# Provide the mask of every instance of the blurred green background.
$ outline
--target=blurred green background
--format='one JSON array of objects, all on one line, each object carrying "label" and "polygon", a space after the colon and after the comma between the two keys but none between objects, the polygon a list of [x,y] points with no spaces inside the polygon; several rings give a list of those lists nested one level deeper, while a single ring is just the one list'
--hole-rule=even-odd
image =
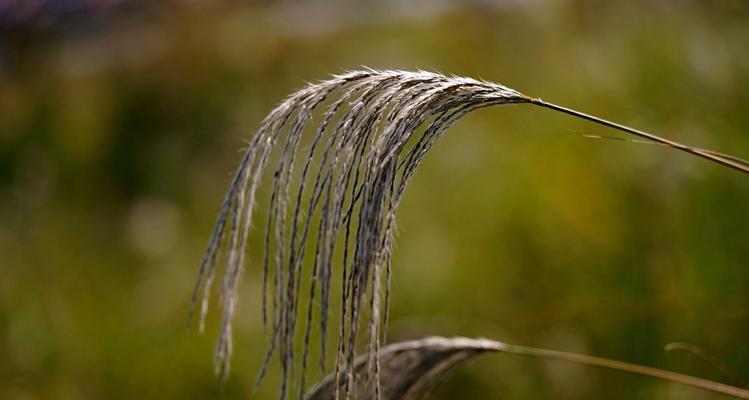
[{"label": "blurred green background", "polygon": [[[231,376],[222,391],[212,370],[212,350],[217,328],[215,310],[205,336],[185,329],[192,283],[226,185],[244,146],[264,115],[287,94],[312,80],[357,67],[425,69],[492,80],[536,96],[691,144],[749,158],[749,3],[742,1],[430,1],[402,2],[370,2],[114,2],[91,13],[13,16],[13,5],[0,1],[0,44],[0,399],[98,399],[275,398],[278,378],[276,369],[256,393],[251,391],[265,346],[260,315],[260,241],[252,239],[250,261],[242,282]],[[400,231],[395,250],[390,342],[434,335],[480,336],[515,343],[591,354],[659,367],[731,383],[709,364],[687,353],[664,353],[663,345],[675,341],[693,342],[726,362],[737,375],[749,378],[749,180],[742,174],[659,146],[583,138],[575,133],[613,135],[600,127],[532,106],[505,106],[481,110],[460,121],[427,156],[399,211]],[[722,398],[696,389],[621,373],[506,355],[491,355],[469,364],[436,390],[433,398],[686,399]]]}]

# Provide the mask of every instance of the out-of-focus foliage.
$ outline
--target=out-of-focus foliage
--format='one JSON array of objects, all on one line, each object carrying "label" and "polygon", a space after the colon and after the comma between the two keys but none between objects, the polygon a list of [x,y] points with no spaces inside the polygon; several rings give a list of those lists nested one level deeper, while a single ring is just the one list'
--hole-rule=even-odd
[{"label": "out-of-focus foliage", "polygon": [[[217,318],[215,314],[204,337],[184,329],[192,282],[224,190],[244,144],[267,111],[304,82],[363,65],[379,68],[424,69],[488,79],[538,96],[688,143],[742,156],[749,156],[749,7],[746,2],[640,2],[533,1],[459,2],[311,3],[171,2],[145,8],[121,6],[114,12],[45,23],[3,20],[0,38],[0,399],[154,398],[215,398],[221,394],[210,363]],[[482,336],[510,342],[589,353],[724,380],[715,369],[688,354],[663,352],[663,345],[674,340],[697,344],[724,360],[740,376],[749,378],[749,179],[738,173],[658,146],[582,138],[574,132],[609,135],[602,128],[529,106],[504,106],[480,111],[459,122],[429,154],[398,211],[400,232],[395,251],[389,341],[436,335]],[[708,394],[667,383],[574,365],[493,355],[464,368],[435,392],[435,398],[708,398]],[[233,369],[222,398],[276,398],[276,375],[251,396],[265,344],[260,317],[260,236],[257,230],[250,244],[254,251],[241,286]]]}]

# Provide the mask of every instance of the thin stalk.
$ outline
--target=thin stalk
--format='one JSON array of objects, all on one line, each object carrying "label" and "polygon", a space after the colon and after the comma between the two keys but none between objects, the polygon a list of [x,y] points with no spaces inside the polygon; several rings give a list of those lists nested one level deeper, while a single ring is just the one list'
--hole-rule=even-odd
[{"label": "thin stalk", "polygon": [[724,362],[714,355],[711,354],[699,347],[688,343],[678,342],[674,342],[666,345],[664,350],[667,352],[678,350],[686,351],[706,361],[718,370],[736,386],[746,388],[747,386],[741,378],[733,372],[733,370]]},{"label": "thin stalk", "polygon": [[533,104],[577,117],[624,132],[692,154],[748,174],[749,172],[749,161],[703,149],[689,146],[649,133],[629,127],[601,118],[551,103],[546,102],[540,99],[528,97],[528,101]]},{"label": "thin stalk", "polygon": [[627,372],[675,382],[743,399],[749,399],[749,390],[717,382],[660,369],[587,355],[553,350],[506,344],[504,344],[497,350],[506,353],[540,358],[557,360],[598,367]]}]

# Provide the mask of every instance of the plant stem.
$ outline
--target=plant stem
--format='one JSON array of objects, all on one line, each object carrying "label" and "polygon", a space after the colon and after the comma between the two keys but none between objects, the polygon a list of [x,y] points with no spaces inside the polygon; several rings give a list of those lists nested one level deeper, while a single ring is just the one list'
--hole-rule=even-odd
[{"label": "plant stem", "polygon": [[528,97],[530,103],[580,118],[643,138],[701,157],[734,169],[749,174],[749,161],[703,149],[689,146],[642,131],[632,128],[601,118],[578,111],[554,104],[546,102],[540,99]]},{"label": "plant stem", "polygon": [[660,369],[587,355],[560,351],[507,344],[503,344],[497,351],[506,353],[548,359],[558,360],[616,370],[675,382],[743,399],[749,399],[749,390],[717,382]]}]

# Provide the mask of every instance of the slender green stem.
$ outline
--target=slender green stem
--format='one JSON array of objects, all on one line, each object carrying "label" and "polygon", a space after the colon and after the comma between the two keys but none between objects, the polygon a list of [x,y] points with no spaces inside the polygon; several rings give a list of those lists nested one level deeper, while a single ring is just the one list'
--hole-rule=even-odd
[{"label": "slender green stem", "polygon": [[580,118],[621,131],[658,143],[704,158],[723,165],[745,173],[749,173],[749,161],[744,160],[736,157],[718,153],[708,150],[689,146],[642,131],[632,128],[601,118],[561,106],[546,102],[537,98],[528,98],[530,103]]},{"label": "slender green stem", "polygon": [[749,390],[713,381],[655,368],[597,357],[574,353],[546,349],[542,349],[517,345],[504,344],[497,350],[506,353],[540,358],[557,360],[627,372],[675,382],[743,399],[749,399]]}]

